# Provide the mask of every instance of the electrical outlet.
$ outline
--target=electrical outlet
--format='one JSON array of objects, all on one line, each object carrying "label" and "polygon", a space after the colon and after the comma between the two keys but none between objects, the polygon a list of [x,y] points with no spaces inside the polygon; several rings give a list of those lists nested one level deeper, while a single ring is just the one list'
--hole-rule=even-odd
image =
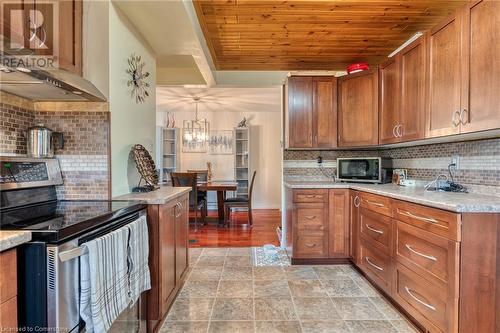
[{"label": "electrical outlet", "polygon": [[320,156],[317,157],[317,162],[318,164],[322,164],[323,162],[323,158]]},{"label": "electrical outlet", "polygon": [[460,156],[458,155],[452,155],[451,157],[451,161],[450,163],[454,164],[453,169],[458,170],[460,169]]}]

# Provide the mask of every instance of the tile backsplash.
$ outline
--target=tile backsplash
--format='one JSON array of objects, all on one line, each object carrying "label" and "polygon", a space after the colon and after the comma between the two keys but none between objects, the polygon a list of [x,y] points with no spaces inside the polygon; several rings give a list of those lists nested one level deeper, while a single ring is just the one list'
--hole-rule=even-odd
[{"label": "tile backsplash", "polygon": [[[468,186],[470,191],[500,195],[500,138],[494,139],[447,143],[406,147],[371,150],[351,151],[306,151],[288,150],[284,151],[284,176],[289,179],[326,179],[336,173],[336,158],[341,157],[352,157],[375,156],[388,157],[392,159],[394,167],[408,169],[409,178],[427,181],[433,180],[439,174],[448,174],[447,168],[452,155],[460,155],[460,169],[452,173],[455,181]],[[322,156],[324,161],[323,173],[318,167],[316,161],[317,156]]]},{"label": "tile backsplash", "polygon": [[58,199],[108,199],[110,193],[109,178],[109,113],[105,111],[63,111],[51,112],[30,110],[7,104],[0,103],[0,154],[7,155],[26,155],[26,132],[29,127],[39,123],[55,131],[63,132],[65,141],[64,149],[56,150],[55,156],[59,161],[64,181],[64,185],[57,187]]}]

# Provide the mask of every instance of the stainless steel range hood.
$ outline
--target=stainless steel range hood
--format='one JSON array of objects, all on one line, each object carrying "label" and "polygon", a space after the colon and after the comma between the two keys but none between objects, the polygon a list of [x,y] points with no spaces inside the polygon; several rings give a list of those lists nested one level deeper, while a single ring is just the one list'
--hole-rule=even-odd
[{"label": "stainless steel range hood", "polygon": [[77,75],[67,71],[59,69],[55,70],[41,70],[21,71],[14,68],[10,68],[0,65],[0,90],[18,96],[37,101],[106,101],[106,98],[92,83]]}]

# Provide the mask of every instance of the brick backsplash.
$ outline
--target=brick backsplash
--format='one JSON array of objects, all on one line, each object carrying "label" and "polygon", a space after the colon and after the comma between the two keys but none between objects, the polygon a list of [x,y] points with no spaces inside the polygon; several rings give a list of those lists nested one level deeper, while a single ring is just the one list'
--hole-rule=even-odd
[{"label": "brick backsplash", "polygon": [[108,154],[109,144],[109,113],[101,111],[69,111],[47,112],[28,110],[5,104],[0,104],[0,113],[1,117],[0,128],[0,154],[13,155],[26,155],[26,132],[29,127],[37,124],[41,124],[55,131],[63,132],[65,141],[64,149],[56,150],[55,156],[59,161],[63,178],[64,185],[56,187],[58,199],[108,199],[110,194],[109,181],[109,158]]},{"label": "brick backsplash", "polygon": [[85,111],[81,112],[69,111],[67,112],[35,112],[35,122],[43,125],[55,131],[64,133],[65,144],[64,149],[55,152],[58,155],[82,155],[107,154],[108,146],[109,127],[108,112],[93,112]]},{"label": "brick backsplash", "polygon": [[26,148],[27,144],[26,135],[27,129],[34,124],[35,115],[32,111],[9,105],[0,102],[0,152],[11,154],[26,154]]},{"label": "brick backsplash", "polygon": [[472,185],[469,187],[481,192],[499,194],[500,190],[500,138],[493,139],[447,143],[395,148],[386,148],[370,150],[360,150],[310,151],[284,150],[284,177],[297,179],[302,178],[326,179],[325,175],[314,164],[307,165],[306,161],[314,161],[318,156],[322,156],[324,161],[329,162],[329,168],[326,168],[328,174],[335,174],[335,160],[340,157],[357,157],[376,156],[392,158],[394,167],[408,169],[409,178],[428,181],[433,179],[440,174],[448,174],[447,167],[452,155],[460,155],[460,170],[453,172],[454,180],[465,185]]}]

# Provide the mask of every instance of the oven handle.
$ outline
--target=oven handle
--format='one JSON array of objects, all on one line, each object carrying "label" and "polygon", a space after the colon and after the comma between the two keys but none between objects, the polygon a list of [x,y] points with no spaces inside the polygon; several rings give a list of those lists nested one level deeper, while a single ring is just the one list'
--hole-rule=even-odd
[{"label": "oven handle", "polygon": [[85,242],[92,240],[112,231],[116,230],[122,227],[131,222],[135,221],[142,216],[146,216],[144,210],[134,214],[121,220],[117,221],[111,226],[106,226],[90,234],[84,236],[79,239],[79,246],[69,250],[64,251],[59,254],[59,258],[61,262],[65,262],[74,259],[83,255],[87,253],[86,247],[84,246]]},{"label": "oven handle", "polygon": [[72,249],[59,253],[59,258],[61,262],[65,262],[74,259],[83,255],[87,252],[86,247],[83,245],[80,246]]}]

